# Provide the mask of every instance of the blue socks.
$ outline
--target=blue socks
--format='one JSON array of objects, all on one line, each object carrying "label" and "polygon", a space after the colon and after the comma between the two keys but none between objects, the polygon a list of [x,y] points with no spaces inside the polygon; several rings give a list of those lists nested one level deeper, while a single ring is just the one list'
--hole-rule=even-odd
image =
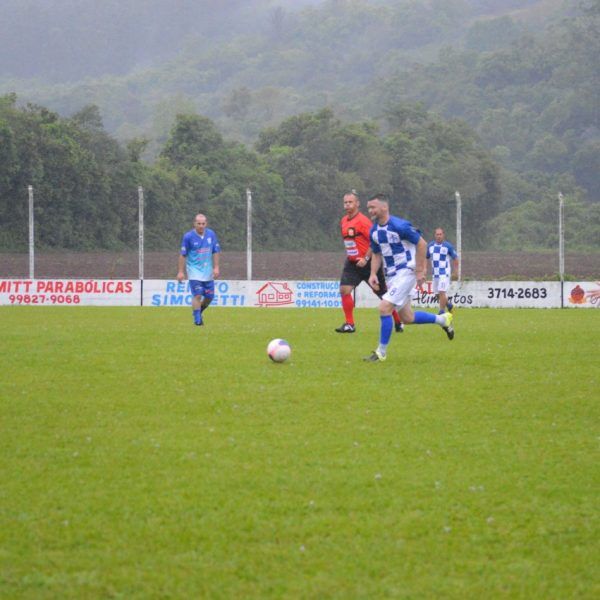
[{"label": "blue socks", "polygon": [[432,313],[429,313],[421,311],[416,311],[414,314],[414,324],[427,324],[436,323],[436,315]]},{"label": "blue socks", "polygon": [[194,323],[197,325],[201,324],[202,322],[201,310],[199,309],[194,309],[193,312]]},{"label": "blue socks", "polygon": [[380,346],[387,346],[389,343],[393,329],[394,322],[392,316],[388,315],[389,316],[380,316],[381,323],[380,332]]}]

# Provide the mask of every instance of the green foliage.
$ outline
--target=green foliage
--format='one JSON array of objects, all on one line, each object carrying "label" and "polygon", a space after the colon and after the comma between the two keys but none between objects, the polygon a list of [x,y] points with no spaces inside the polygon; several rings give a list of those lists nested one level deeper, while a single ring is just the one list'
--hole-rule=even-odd
[{"label": "green foliage", "polygon": [[[382,108],[401,99],[410,101],[419,100],[428,108],[448,117],[462,117],[475,128],[488,148],[493,149],[505,168],[522,175],[533,173],[535,178],[542,181],[544,173],[551,180],[569,175],[575,175],[575,184],[583,188],[591,201],[600,201],[596,146],[599,139],[600,123],[598,119],[597,99],[600,95],[597,58],[600,54],[600,16],[592,4],[586,14],[574,15],[540,35],[523,34],[508,47],[486,52],[448,50],[440,55],[437,62],[403,71],[396,77],[380,82],[373,91],[373,98]],[[486,31],[494,25],[493,21],[473,24],[472,31]],[[549,188],[540,187],[537,194],[549,193]],[[582,10],[590,3],[580,2],[579,6]],[[494,38],[486,35],[486,40],[492,43]]]},{"label": "green foliage", "polygon": [[17,249],[26,247],[27,233],[27,186],[32,185],[35,193],[36,241],[39,247],[92,249],[97,248],[115,249],[132,243],[136,236],[134,226],[137,210],[135,202],[135,182],[146,167],[130,162],[125,152],[116,141],[104,132],[99,114],[95,107],[89,107],[69,119],[63,119],[44,108],[30,105],[24,109],[17,109],[14,98],[6,97],[0,103],[0,135],[2,139],[0,169],[0,212],[2,216],[1,243],[3,247]]},{"label": "green foliage", "polygon": [[479,51],[491,51],[503,47],[508,46],[516,41],[520,33],[519,28],[510,16],[504,16],[494,19],[477,21],[471,26],[467,32],[465,40],[465,45],[467,49]]},{"label": "green foliage", "polygon": [[[501,214],[491,221],[486,228],[491,246],[508,250],[556,249],[559,243],[558,236],[559,204],[557,196],[549,194],[541,198],[524,202]],[[600,204],[589,205],[579,197],[569,195],[565,196],[565,250],[584,250],[595,251],[600,243]]]}]

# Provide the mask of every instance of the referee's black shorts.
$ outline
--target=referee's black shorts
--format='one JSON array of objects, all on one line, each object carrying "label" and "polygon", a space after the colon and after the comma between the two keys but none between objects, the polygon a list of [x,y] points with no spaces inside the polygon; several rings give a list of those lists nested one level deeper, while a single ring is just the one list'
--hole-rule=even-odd
[{"label": "referee's black shorts", "polygon": [[[340,285],[345,286],[357,287],[363,281],[368,283],[368,280],[370,276],[370,263],[368,263],[364,266],[360,267],[355,263],[346,258],[340,280]],[[377,273],[379,285],[379,290],[374,291],[380,298],[387,290],[382,266]]]}]

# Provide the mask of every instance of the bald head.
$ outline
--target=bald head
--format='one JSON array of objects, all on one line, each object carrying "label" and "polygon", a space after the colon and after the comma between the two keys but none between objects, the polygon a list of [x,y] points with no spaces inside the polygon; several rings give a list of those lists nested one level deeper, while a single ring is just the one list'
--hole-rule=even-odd
[{"label": "bald head", "polygon": [[193,225],[195,230],[199,235],[203,235],[204,232],[207,226],[207,219],[205,215],[199,212],[194,219]]}]

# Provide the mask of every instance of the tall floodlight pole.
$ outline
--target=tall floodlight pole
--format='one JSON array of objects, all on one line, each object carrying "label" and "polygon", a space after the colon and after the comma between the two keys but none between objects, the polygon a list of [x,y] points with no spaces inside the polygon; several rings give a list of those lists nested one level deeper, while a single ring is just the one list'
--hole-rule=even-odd
[{"label": "tall floodlight pole", "polygon": [[457,280],[461,282],[461,268],[463,260],[462,253],[462,206],[460,193],[457,191],[455,191],[456,207],[456,247],[459,258],[458,265]]},{"label": "tall floodlight pole", "polygon": [[28,187],[29,205],[29,239],[28,243],[29,249],[29,278],[34,279],[35,272],[34,265],[35,265],[34,250],[35,245],[34,238],[34,201],[33,188],[30,184]]},{"label": "tall floodlight pole", "polygon": [[564,196],[560,191],[558,195],[559,205],[559,273],[561,285],[561,308],[565,307],[564,306],[564,238]]},{"label": "tall floodlight pole", "polygon": [[252,280],[252,195],[251,191],[248,187],[246,190],[247,208],[247,279],[248,281]]},{"label": "tall floodlight pole", "polygon": [[138,276],[141,282],[144,278],[144,192],[142,186],[138,186]]}]

